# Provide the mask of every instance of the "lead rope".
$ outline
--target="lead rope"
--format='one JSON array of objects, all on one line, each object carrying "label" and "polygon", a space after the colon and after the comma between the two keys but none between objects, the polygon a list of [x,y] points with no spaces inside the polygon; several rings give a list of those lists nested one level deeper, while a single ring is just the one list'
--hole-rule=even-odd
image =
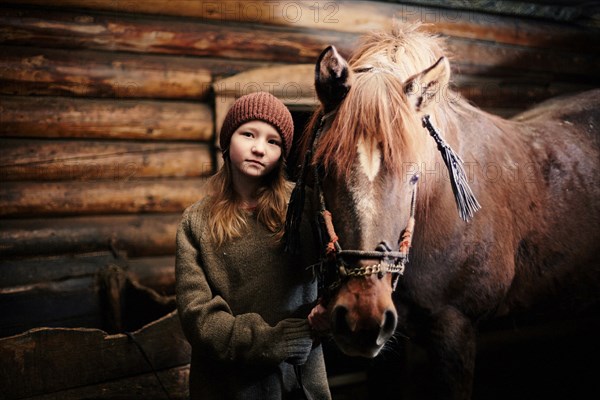
[{"label": "lead rope", "polygon": [[304,209],[305,193],[305,187],[307,175],[311,164],[313,155],[316,149],[316,145],[321,134],[325,123],[337,110],[333,110],[328,113],[321,116],[319,123],[312,132],[312,136],[310,146],[307,150],[301,167],[299,175],[289,200],[284,227],[284,250],[294,255],[298,255],[301,249],[299,231],[302,217],[302,213]]},{"label": "lead rope", "polygon": [[148,356],[141,345],[134,336],[132,332],[125,332],[125,334],[134,344],[138,350],[142,355],[146,362],[150,367],[155,377],[166,396],[167,400],[172,400],[166,388],[160,378],[156,370],[153,365]]},{"label": "lead rope", "polygon": [[306,388],[303,383],[302,376],[302,366],[298,365],[294,365],[293,367],[296,377],[298,383],[303,392],[305,400],[313,400],[313,397]]}]

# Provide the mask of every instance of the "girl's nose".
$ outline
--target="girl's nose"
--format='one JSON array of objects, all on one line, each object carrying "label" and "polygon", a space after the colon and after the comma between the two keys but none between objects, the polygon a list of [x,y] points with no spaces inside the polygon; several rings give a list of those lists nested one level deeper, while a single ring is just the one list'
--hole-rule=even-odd
[{"label": "girl's nose", "polygon": [[258,154],[264,154],[265,150],[264,149],[264,144],[261,144],[263,143],[259,141],[255,143],[251,150],[253,153]]}]

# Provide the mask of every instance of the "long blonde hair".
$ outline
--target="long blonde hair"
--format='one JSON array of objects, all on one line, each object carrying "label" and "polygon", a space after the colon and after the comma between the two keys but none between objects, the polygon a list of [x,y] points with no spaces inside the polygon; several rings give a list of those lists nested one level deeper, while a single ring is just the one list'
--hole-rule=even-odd
[{"label": "long blonde hair", "polygon": [[[226,242],[239,237],[245,233],[249,216],[248,212],[243,209],[239,198],[233,188],[232,174],[229,156],[225,155],[224,164],[218,172],[209,179],[209,192],[212,197],[208,219],[208,225],[211,229],[211,239],[218,248]],[[263,184],[258,193],[258,202],[254,214],[257,220],[273,233],[274,240],[278,242],[282,239],[288,200],[293,185],[285,179],[285,162],[282,156],[277,168],[264,178]]]}]

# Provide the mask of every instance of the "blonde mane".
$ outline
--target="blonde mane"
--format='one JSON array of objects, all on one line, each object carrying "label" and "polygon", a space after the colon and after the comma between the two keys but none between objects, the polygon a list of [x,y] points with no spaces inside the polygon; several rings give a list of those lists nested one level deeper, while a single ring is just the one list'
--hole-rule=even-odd
[{"label": "blonde mane", "polygon": [[[349,174],[356,155],[357,144],[362,140],[369,145],[379,145],[382,153],[382,164],[398,173],[404,161],[418,162],[428,149],[426,136],[416,112],[411,107],[403,90],[403,83],[410,77],[428,68],[444,55],[444,43],[442,39],[421,31],[418,25],[396,26],[389,32],[378,32],[365,36],[349,61],[351,73],[351,87],[328,130],[323,134],[315,155],[315,161],[322,164],[327,171],[340,175]],[[439,125],[447,126],[451,121],[450,114],[458,95],[443,87],[431,118]],[[452,95],[453,102],[446,101]]]}]

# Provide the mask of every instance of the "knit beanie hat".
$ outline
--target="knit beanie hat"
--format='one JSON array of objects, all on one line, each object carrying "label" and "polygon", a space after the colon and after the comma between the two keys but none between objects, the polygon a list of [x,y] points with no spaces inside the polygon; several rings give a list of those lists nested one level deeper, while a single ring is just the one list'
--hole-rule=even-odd
[{"label": "knit beanie hat", "polygon": [[283,142],[283,147],[282,152],[287,159],[292,145],[294,131],[293,120],[291,114],[285,105],[279,99],[267,92],[256,92],[240,97],[233,105],[228,112],[223,123],[220,134],[220,147],[225,152],[229,147],[232,135],[238,127],[247,122],[254,120],[259,120],[271,124],[279,133]]}]

